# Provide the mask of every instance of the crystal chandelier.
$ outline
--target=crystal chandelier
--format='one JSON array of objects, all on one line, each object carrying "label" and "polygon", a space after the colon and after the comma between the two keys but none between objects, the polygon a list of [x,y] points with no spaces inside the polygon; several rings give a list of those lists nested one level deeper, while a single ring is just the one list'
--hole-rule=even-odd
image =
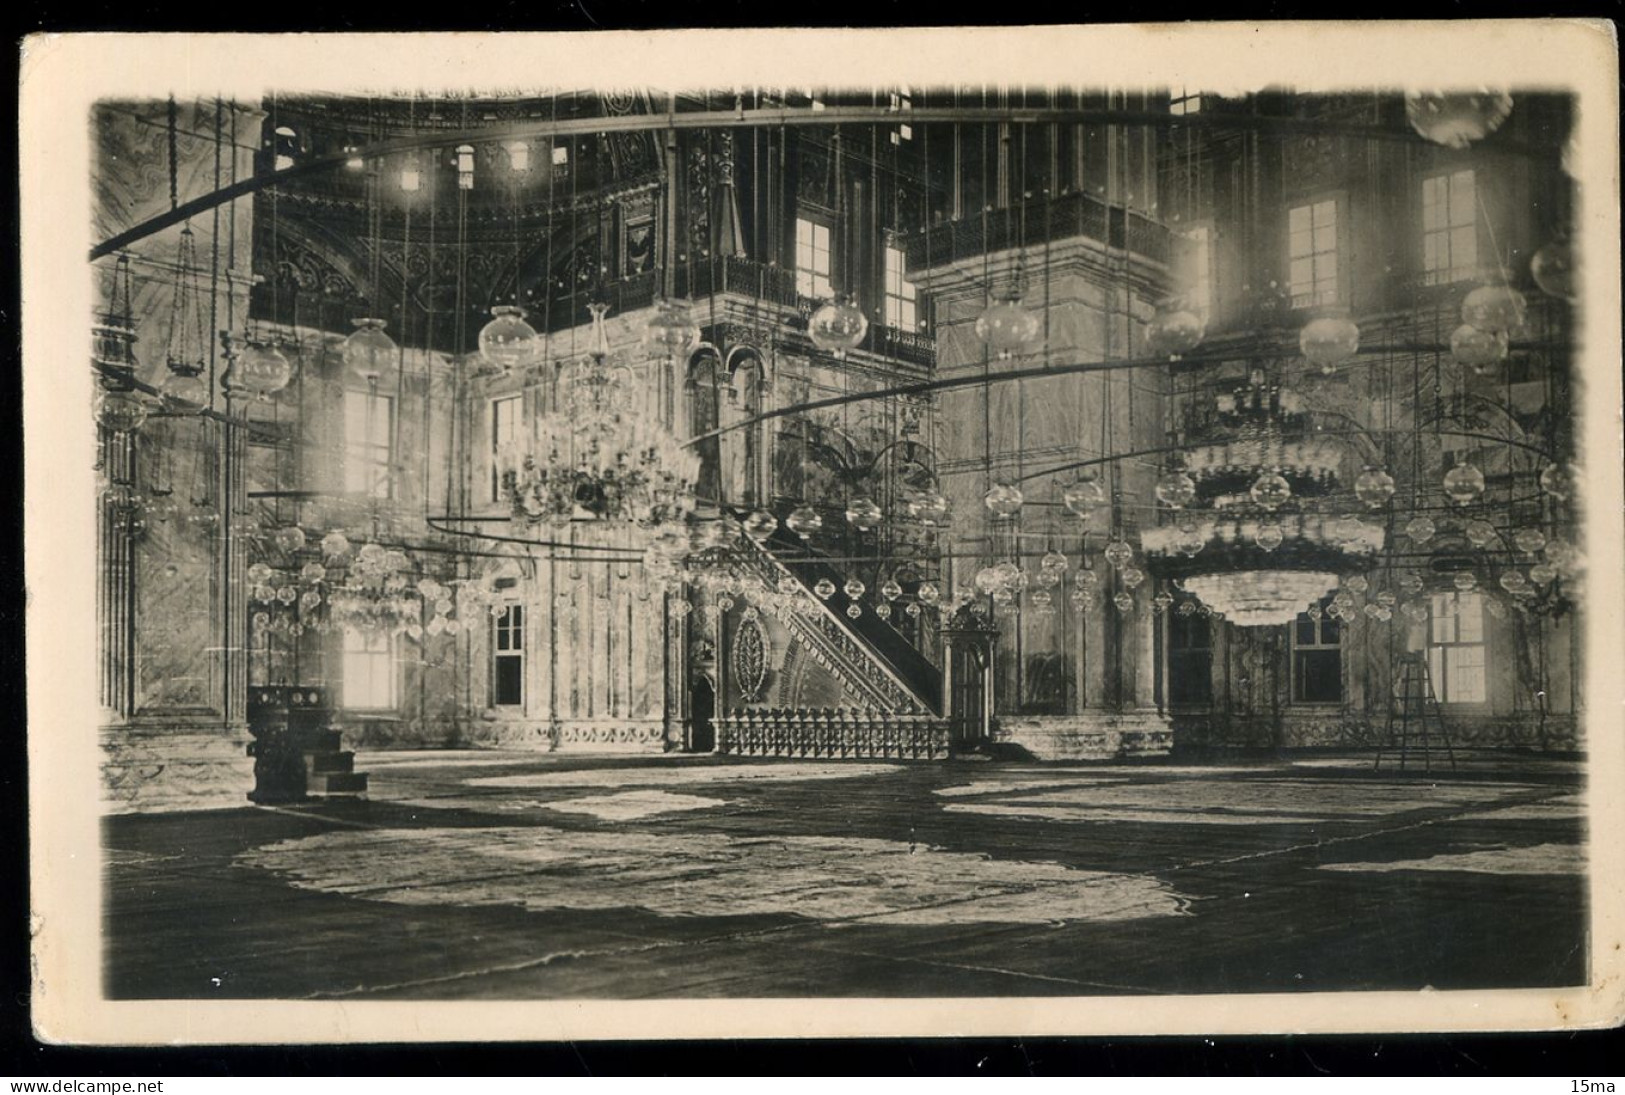
[{"label": "crystal chandelier", "polygon": [[[1355,517],[1315,512],[1322,500],[1338,489],[1342,451],[1320,439],[1289,439],[1282,435],[1301,424],[1301,403],[1291,391],[1268,384],[1256,370],[1246,389],[1219,395],[1217,422],[1241,428],[1241,435],[1199,446],[1184,454],[1190,494],[1181,480],[1179,496],[1187,506],[1177,522],[1143,530],[1141,540],[1148,567],[1158,578],[1183,582],[1183,589],[1239,627],[1275,626],[1288,623],[1336,587],[1341,576],[1368,569],[1385,542],[1385,529]],[[1393,484],[1381,469],[1367,468],[1359,481],[1358,498],[1364,506],[1385,502]]]},{"label": "crystal chandelier", "polygon": [[653,404],[628,367],[612,362],[603,320],[609,306],[596,302],[591,305],[593,331],[588,358],[564,371],[553,410],[541,417],[527,452],[522,444],[499,455],[503,493],[516,526],[527,531],[544,522],[562,526],[575,519],[625,523],[648,529],[682,520],[696,508],[693,489],[699,475],[700,457],[692,447],[683,445],[659,420]]}]

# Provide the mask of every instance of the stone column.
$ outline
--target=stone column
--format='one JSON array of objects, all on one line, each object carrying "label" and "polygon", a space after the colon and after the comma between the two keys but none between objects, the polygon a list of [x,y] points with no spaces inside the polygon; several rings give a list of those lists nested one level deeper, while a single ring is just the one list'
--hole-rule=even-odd
[{"label": "stone column", "polygon": [[[1120,615],[1111,598],[1124,588],[1100,553],[1115,529],[1137,548],[1133,566],[1145,569],[1135,529],[1144,519],[1138,507],[1154,496],[1155,459],[1097,465],[1109,504],[1085,522],[1063,508],[1060,491],[1078,472],[1027,478],[1035,470],[1165,445],[1163,370],[1144,367],[973,385],[940,393],[939,441],[942,488],[952,503],[959,550],[971,549],[988,531],[982,498],[989,480],[1018,482],[1026,498],[1016,523],[1024,570],[1033,577],[1047,542],[1067,553],[1071,563],[1066,582],[1052,591],[1055,615],[1035,611],[1028,592],[1018,614],[999,614],[997,701],[1002,736],[1041,757],[1097,757],[1138,750],[1144,735],[1166,734],[1166,722],[1155,710],[1152,584],[1148,578],[1132,591],[1134,611]],[[1168,283],[1163,265],[1082,234],[947,262],[910,275],[932,297],[937,321],[937,372],[943,378],[1081,363],[1120,360],[1143,354],[1143,327]],[[1038,339],[1007,361],[991,357],[975,330],[977,316],[1019,277],[1025,282],[1023,304],[1043,321]],[[1085,561],[1100,575],[1100,600],[1083,614],[1068,601],[1077,568]],[[961,589],[981,564],[998,560],[990,553],[984,561],[960,560]],[[1084,199],[1065,199],[1071,224],[1093,223],[1071,207]],[[1028,225],[1044,218],[1029,211]]]},{"label": "stone column", "polygon": [[[100,731],[106,808],[115,812],[242,806],[253,782],[244,721],[246,620],[239,548],[231,519],[241,502],[241,431],[195,417],[153,416],[128,445],[113,445],[109,471],[127,479],[145,512],[135,528],[104,521],[98,562],[104,615],[102,634],[106,717]],[[166,101],[101,104],[94,111],[97,142],[95,236],[105,239],[171,208],[170,107]],[[201,290],[201,347],[195,325],[186,350],[207,362],[216,409],[226,409],[217,380],[226,367],[213,332],[241,325],[247,313],[253,203],[241,200],[191,220],[197,265],[191,275]],[[189,99],[175,104],[174,198],[181,203],[251,174],[262,114],[255,106]],[[183,225],[139,240],[130,255],[140,377],[152,385],[163,381],[171,339],[172,313]]]}]

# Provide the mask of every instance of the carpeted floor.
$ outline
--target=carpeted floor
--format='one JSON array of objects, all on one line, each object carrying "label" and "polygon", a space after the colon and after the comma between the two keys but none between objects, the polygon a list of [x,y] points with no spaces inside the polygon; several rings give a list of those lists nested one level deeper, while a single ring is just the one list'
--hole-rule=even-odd
[{"label": "carpeted floor", "polygon": [[1212,766],[736,761],[707,757],[577,757],[508,752],[364,753],[357,767],[372,773],[371,801],[111,818],[105,822],[107,993],[116,998],[449,999],[1061,995],[1559,986],[1586,982],[1584,851],[1580,765],[1528,756],[1471,756],[1453,773],[1374,773],[1365,757]]}]

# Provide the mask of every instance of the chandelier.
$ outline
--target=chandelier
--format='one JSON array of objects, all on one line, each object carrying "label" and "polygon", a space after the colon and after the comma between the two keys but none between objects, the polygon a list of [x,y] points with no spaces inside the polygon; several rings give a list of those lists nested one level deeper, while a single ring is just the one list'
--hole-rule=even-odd
[{"label": "chandelier", "polygon": [[694,448],[683,445],[660,421],[651,398],[629,367],[611,360],[604,320],[608,305],[597,302],[591,304],[593,330],[588,357],[562,371],[553,409],[539,418],[527,450],[523,442],[498,455],[502,489],[516,527],[523,531],[544,523],[561,526],[578,519],[630,524],[646,529],[683,521],[695,508],[694,486],[700,471],[700,456]]},{"label": "chandelier", "polygon": [[1184,456],[1192,500],[1176,522],[1144,530],[1140,538],[1148,566],[1157,577],[1182,583],[1183,588],[1234,624],[1247,628],[1289,623],[1337,587],[1342,576],[1368,570],[1385,543],[1385,529],[1355,516],[1317,513],[1320,502],[1338,489],[1342,451],[1326,441],[1283,436],[1303,424],[1302,403],[1294,393],[1269,383],[1256,369],[1243,389],[1221,393],[1216,401],[1217,423],[1242,429],[1240,435],[1191,449]]}]

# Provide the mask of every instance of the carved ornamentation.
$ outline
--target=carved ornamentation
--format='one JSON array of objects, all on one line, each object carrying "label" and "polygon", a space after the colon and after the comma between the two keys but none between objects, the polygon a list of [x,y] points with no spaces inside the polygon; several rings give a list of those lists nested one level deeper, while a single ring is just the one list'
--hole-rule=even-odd
[{"label": "carved ornamentation", "polygon": [[745,702],[756,702],[762,698],[769,660],[769,639],[763,627],[758,610],[749,606],[742,615],[734,634],[733,653],[735,680],[740,692],[740,699]]}]

